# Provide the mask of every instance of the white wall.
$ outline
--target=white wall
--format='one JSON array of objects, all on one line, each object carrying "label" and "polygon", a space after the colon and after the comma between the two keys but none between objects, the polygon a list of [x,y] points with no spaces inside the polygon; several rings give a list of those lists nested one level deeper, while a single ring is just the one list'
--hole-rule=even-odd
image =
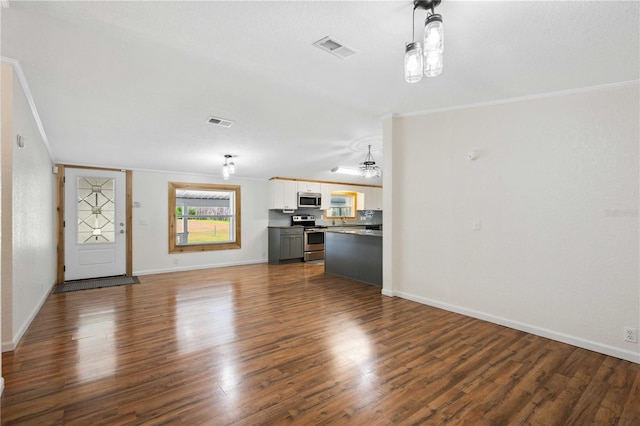
[{"label": "white wall", "polygon": [[[140,208],[133,208],[133,272],[138,275],[191,269],[195,269],[266,262],[267,258],[268,240],[267,228],[268,224],[267,181],[232,178],[228,181],[224,181],[220,178],[183,174],[141,171],[133,171],[133,200],[140,203]],[[211,183],[237,185],[241,185],[241,249],[188,253],[168,254],[168,186],[169,182]]]},{"label": "white wall", "polygon": [[[393,118],[388,137],[393,153],[393,253],[386,252],[393,264],[391,282],[385,283],[385,292],[517,328],[640,363],[640,345],[623,341],[623,327],[640,327],[639,230],[639,92],[637,84],[608,87],[496,105]],[[469,150],[478,150],[479,158],[472,162],[465,157]],[[481,231],[472,230],[473,220],[481,220]]]},{"label": "white wall", "polygon": [[[52,173],[52,163],[19,81],[14,76],[12,84],[12,110],[2,112],[11,115],[12,123],[12,136],[7,140],[3,139],[3,156],[6,152],[12,157],[3,159],[3,189],[8,191],[8,198],[3,198],[3,251],[6,245],[11,249],[3,252],[2,286],[3,290],[2,307],[2,351],[14,349],[47,297],[56,280],[55,197],[55,177]],[[15,144],[17,133],[24,137],[25,148],[20,148]],[[5,68],[3,63],[3,74],[9,67]]]}]

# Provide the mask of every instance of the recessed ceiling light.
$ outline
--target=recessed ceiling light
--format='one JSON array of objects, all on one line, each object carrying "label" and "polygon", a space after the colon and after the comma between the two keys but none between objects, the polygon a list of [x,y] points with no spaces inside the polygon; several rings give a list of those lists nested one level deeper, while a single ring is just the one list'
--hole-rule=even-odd
[{"label": "recessed ceiling light", "polygon": [[207,121],[212,124],[227,128],[231,127],[232,126],[234,122],[233,121],[217,117],[211,116],[210,116]]},{"label": "recessed ceiling light", "polygon": [[346,59],[358,53],[353,49],[344,45],[344,44],[335,39],[330,36],[327,36],[313,43],[313,45],[329,53],[342,59]]}]

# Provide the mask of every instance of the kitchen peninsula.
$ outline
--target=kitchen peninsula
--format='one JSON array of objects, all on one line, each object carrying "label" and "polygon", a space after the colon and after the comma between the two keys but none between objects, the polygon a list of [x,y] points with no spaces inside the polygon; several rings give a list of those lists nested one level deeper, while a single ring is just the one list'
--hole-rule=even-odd
[{"label": "kitchen peninsula", "polygon": [[353,279],[377,286],[382,286],[382,231],[362,229],[333,229],[329,228],[326,232],[325,241],[325,272]]}]

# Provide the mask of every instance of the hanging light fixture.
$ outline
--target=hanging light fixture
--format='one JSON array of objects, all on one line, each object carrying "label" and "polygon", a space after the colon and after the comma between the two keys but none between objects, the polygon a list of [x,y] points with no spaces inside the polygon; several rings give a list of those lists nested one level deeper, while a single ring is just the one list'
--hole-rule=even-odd
[{"label": "hanging light fixture", "polygon": [[[428,77],[434,77],[441,74],[443,67],[443,55],[444,47],[443,40],[444,38],[442,16],[434,13],[434,8],[441,3],[441,0],[414,0],[414,6],[412,16],[412,42],[406,44],[405,49],[405,80],[409,83],[415,83],[421,81],[423,74]],[[427,10],[427,17],[425,21],[424,35],[423,39],[424,43],[415,42],[415,33],[414,29],[415,13],[415,9],[422,9]]]},{"label": "hanging light fixture", "polygon": [[379,166],[377,166],[371,154],[371,145],[368,145],[368,153],[365,158],[364,162],[360,163],[358,171],[359,171],[359,176],[365,178],[376,178],[381,176],[381,170]]},{"label": "hanging light fixture", "polygon": [[421,43],[415,41],[415,6],[414,4],[412,19],[412,41],[407,43],[405,47],[405,80],[409,83],[416,83],[421,81],[423,73],[423,56]]},{"label": "hanging light fixture", "polygon": [[405,78],[408,83],[415,83],[421,81],[423,73],[423,57],[421,44],[416,42],[411,42],[406,44],[405,59]]},{"label": "hanging light fixture", "polygon": [[223,179],[225,180],[229,180],[230,176],[230,175],[235,173],[235,164],[233,160],[232,155],[226,154],[223,156],[225,157],[225,161],[222,170]]}]

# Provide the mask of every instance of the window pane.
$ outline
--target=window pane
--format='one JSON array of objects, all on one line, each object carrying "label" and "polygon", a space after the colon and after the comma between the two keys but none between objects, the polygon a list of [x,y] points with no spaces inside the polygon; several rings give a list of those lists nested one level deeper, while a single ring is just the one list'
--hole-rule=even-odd
[{"label": "window pane", "polygon": [[235,186],[206,184],[186,184],[170,183],[170,224],[174,236],[170,241],[170,252],[177,251],[211,250],[233,248],[239,248],[239,225],[236,219],[239,213],[239,187]]},{"label": "window pane", "polygon": [[[231,219],[209,218],[195,218],[179,217],[176,223],[177,236],[177,244],[185,244],[181,242],[182,238],[186,238],[181,234],[186,234],[187,239],[186,244],[219,242],[229,242],[234,240],[230,231],[231,223]],[[185,229],[185,222],[186,224],[186,232]]]},{"label": "window pane", "polygon": [[326,217],[331,218],[354,218],[356,214],[357,198],[357,193],[354,192],[338,191],[331,193],[330,206],[326,211]]},{"label": "window pane", "polygon": [[234,239],[230,227],[233,215],[234,191],[210,191],[177,189],[176,194],[176,245],[195,244],[220,243],[234,242]]}]

